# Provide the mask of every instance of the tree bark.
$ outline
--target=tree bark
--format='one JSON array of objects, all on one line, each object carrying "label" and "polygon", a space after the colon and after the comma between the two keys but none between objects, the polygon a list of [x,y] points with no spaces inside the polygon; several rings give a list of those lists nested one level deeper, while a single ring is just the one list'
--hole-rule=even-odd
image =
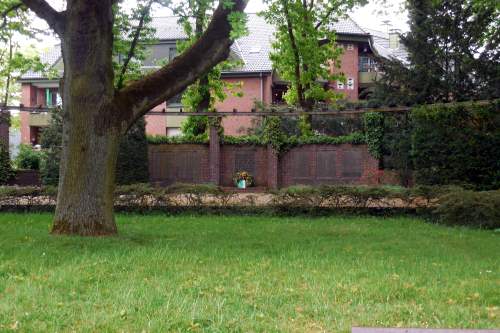
[{"label": "tree bark", "polygon": [[56,210],[52,234],[107,235],[115,234],[117,230],[113,215],[113,196],[115,177],[115,167],[119,142],[123,129],[119,124],[106,121],[102,115],[112,108],[111,102],[114,95],[112,57],[112,30],[113,24],[110,0],[92,1],[73,1],[72,6],[68,6],[66,28],[62,42],[62,48],[64,63],[63,106],[63,145],[60,167],[60,177]]}]

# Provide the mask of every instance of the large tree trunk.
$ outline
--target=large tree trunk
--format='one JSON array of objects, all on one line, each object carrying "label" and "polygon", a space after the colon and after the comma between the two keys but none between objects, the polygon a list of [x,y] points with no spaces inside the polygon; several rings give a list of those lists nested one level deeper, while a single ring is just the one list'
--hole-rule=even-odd
[{"label": "large tree trunk", "polygon": [[117,0],[67,0],[67,10],[58,13],[44,0],[20,0],[28,7],[48,22],[50,27],[61,37],[64,63],[64,78],[62,83],[63,99],[63,143],[57,204],[52,234],[111,235],[117,232],[113,214],[113,198],[117,152],[121,135],[138,119],[151,109],[179,93],[199,78],[207,74],[210,69],[229,55],[231,25],[227,17],[234,11],[243,12],[247,0],[235,0],[233,7],[222,1],[212,16],[211,22],[199,40],[170,63],[117,91],[114,88],[112,57],[113,37],[112,33],[113,23],[112,4]]},{"label": "large tree trunk", "polygon": [[114,93],[112,59],[112,16],[110,0],[90,0],[88,1],[73,1],[72,6],[68,6],[66,25],[62,41],[62,48],[65,68],[63,84],[63,143],[60,170],[60,175],[57,205],[52,234],[106,235],[116,234],[117,230],[113,215],[113,197],[115,178],[115,167],[122,125],[105,116],[110,110]]}]

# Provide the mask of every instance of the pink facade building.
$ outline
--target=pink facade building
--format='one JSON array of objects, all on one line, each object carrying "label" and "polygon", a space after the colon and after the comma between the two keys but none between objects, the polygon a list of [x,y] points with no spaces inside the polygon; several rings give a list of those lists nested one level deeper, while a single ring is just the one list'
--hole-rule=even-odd
[{"label": "pink facade building", "polygon": [[[229,94],[225,100],[216,105],[217,111],[226,111],[251,112],[257,103],[263,103],[267,105],[274,103],[282,103],[281,97],[286,88],[286,82],[280,81],[273,69],[269,56],[275,30],[260,17],[254,14],[249,14],[248,25],[249,34],[236,40],[231,47],[230,58],[238,60],[239,66],[223,73],[223,79],[231,83],[240,83],[243,96],[237,97]],[[367,97],[378,73],[376,63],[378,57],[404,59],[405,53],[396,42],[396,35],[387,34],[362,28],[349,17],[338,22],[332,28],[337,32],[337,41],[344,50],[341,60],[341,66],[332,70],[344,74],[345,81],[329,82],[328,87],[344,94],[346,100],[356,101]],[[148,59],[144,62],[144,67],[149,69],[159,67],[158,62],[167,59],[171,60],[176,54],[176,41],[186,38],[182,29],[177,23],[177,17],[160,17],[153,19],[152,25],[155,29],[158,42],[150,47]],[[52,106],[60,103],[59,88],[59,80],[46,78],[40,73],[30,72],[22,77],[22,105],[36,107]],[[166,101],[153,110],[158,112],[146,115],[146,130],[148,135],[164,135],[171,136],[180,134],[180,127],[184,117],[167,115],[172,111],[177,111],[182,108],[179,99],[172,101]],[[38,144],[39,134],[42,128],[48,124],[49,114],[21,111],[21,123],[22,143]],[[229,135],[245,135],[255,124],[254,117],[250,116],[224,117],[223,122],[225,133]],[[63,69],[60,47],[58,46],[42,56],[42,60],[49,64],[62,75]]]}]

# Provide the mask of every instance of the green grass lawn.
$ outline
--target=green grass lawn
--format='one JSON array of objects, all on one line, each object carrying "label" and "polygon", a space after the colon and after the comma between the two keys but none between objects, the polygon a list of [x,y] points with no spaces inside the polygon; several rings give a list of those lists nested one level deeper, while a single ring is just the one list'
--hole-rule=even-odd
[{"label": "green grass lawn", "polygon": [[387,218],[363,217],[297,218],[193,216],[183,215],[174,217],[126,215],[118,215],[120,236],[109,238],[58,237],[47,235],[52,217],[48,214],[0,214],[0,331],[15,329],[20,331],[153,332],[317,332],[348,332],[352,326],[377,326],[487,328],[500,328],[500,233],[462,229],[431,225],[414,218]]}]

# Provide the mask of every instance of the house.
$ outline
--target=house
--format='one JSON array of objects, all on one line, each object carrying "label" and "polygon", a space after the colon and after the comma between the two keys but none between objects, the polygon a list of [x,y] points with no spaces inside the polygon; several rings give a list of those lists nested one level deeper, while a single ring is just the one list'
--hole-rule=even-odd
[{"label": "house", "polygon": [[[236,109],[240,112],[250,112],[257,101],[268,104],[281,102],[281,97],[286,88],[286,82],[282,82],[273,70],[269,56],[275,29],[256,14],[248,14],[248,35],[237,39],[231,47],[230,57],[239,60],[239,66],[223,72],[222,76],[225,81],[233,83],[241,83],[242,97],[228,95],[227,99],[216,105],[217,110],[228,111]],[[337,32],[337,41],[344,49],[339,70],[346,76],[346,82],[329,82],[330,88],[343,93],[348,100],[355,101],[367,97],[375,79],[380,74],[377,69],[377,57],[405,59],[406,53],[399,45],[397,32],[386,33],[362,28],[352,19],[348,17],[334,24],[332,28]],[[153,18],[152,25],[156,30],[157,43],[151,45],[149,55],[144,64],[144,69],[153,69],[158,67],[158,60],[171,59],[177,55],[176,42],[187,37],[177,21],[177,16]],[[22,90],[22,98],[21,103],[25,106],[51,106],[60,103],[58,78],[48,78],[37,72],[29,72],[21,78]],[[177,111],[181,108],[180,99],[176,98],[158,105],[154,110],[163,112],[146,115],[146,132],[151,135],[178,135],[183,117],[167,115],[172,111]],[[23,143],[38,144],[40,130],[47,125],[50,114],[21,111],[21,134]],[[247,130],[252,127],[254,116],[242,116],[234,117],[224,117],[223,124],[226,134],[233,135],[246,134]],[[62,76],[63,66],[60,47],[56,47],[42,56],[42,60],[50,65]]]}]

